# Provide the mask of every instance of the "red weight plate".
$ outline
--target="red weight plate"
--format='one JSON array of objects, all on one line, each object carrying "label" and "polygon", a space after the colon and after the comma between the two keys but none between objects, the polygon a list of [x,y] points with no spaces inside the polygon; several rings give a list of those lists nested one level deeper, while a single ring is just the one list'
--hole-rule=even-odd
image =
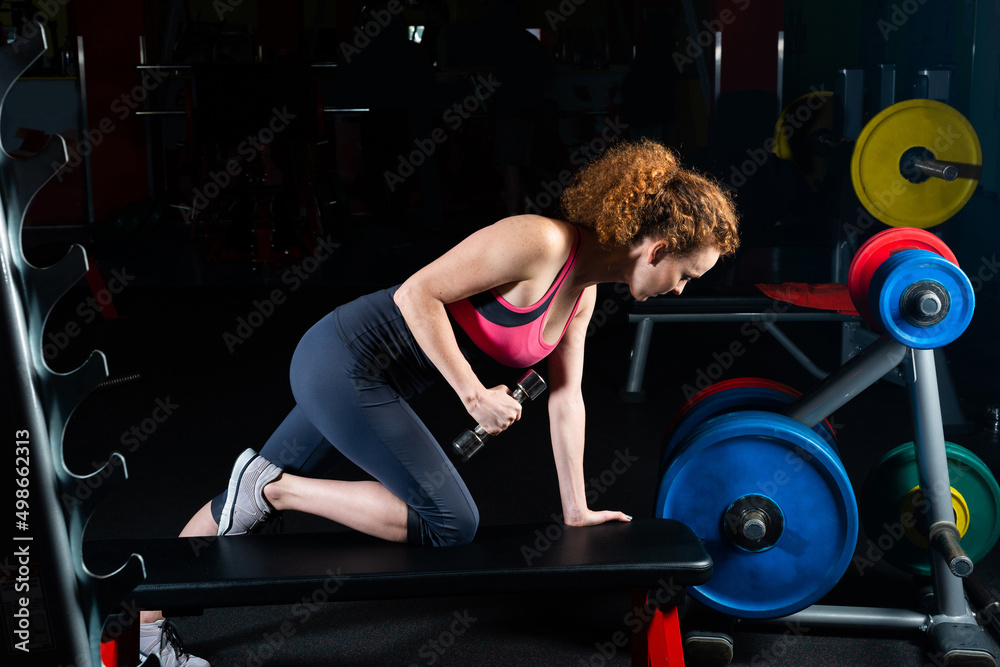
[{"label": "red weight plate", "polygon": [[[666,440],[668,439],[683,415],[700,401],[718,392],[734,388],[752,386],[756,386],[778,390],[797,398],[801,397],[802,393],[792,387],[776,381],[764,378],[744,377],[725,380],[714,383],[692,396],[675,414],[667,430]],[[836,443],[837,440],[836,433],[828,418],[823,421]]]},{"label": "red weight plate", "polygon": [[868,292],[870,283],[877,269],[891,254],[908,249],[918,249],[932,251],[958,266],[956,256],[943,241],[932,233],[922,229],[907,227],[895,227],[883,231],[873,236],[864,243],[853,258],[849,269],[848,286],[852,300],[860,315],[869,323],[875,323],[868,304]]},{"label": "red weight plate", "polygon": [[696,404],[710,395],[726,390],[739,387],[756,386],[774,389],[799,397],[801,393],[790,387],[781,383],[763,378],[744,377],[725,380],[714,383],[692,396],[682,406],[674,416],[668,429],[669,434],[682,416]]}]

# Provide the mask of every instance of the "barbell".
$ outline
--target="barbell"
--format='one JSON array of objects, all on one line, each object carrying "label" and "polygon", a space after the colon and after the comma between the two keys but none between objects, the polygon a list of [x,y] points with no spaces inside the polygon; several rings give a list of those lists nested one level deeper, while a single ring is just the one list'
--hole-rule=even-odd
[{"label": "barbell", "polygon": [[800,422],[778,413],[758,410],[742,410],[720,415],[695,425],[673,449],[661,479],[656,502],[656,516],[684,520],[702,540],[715,565],[710,582],[688,590],[693,597],[712,609],[741,618],[772,618],[796,612],[819,600],[839,581],[852,559],[858,535],[858,508],[848,476],[829,440]]},{"label": "barbell", "polygon": [[[862,522],[869,546],[858,550],[871,560],[881,558],[904,571],[915,575],[930,576],[931,560],[928,544],[927,505],[921,490],[914,442],[908,442],[891,450],[872,468],[863,485],[860,500]],[[951,490],[952,508],[962,547],[972,562],[977,562],[989,553],[1000,537],[1000,487],[987,465],[971,451],[951,442],[945,442]]]},{"label": "barbell", "polygon": [[970,324],[975,306],[975,295],[970,279],[959,267],[955,255],[942,240],[924,229],[901,227],[884,230],[874,235],[859,248],[852,261],[848,274],[848,291],[859,314],[876,330],[887,333],[902,344],[919,349],[931,349],[944,346],[958,338]]},{"label": "barbell", "polygon": [[[982,150],[977,134],[967,119],[950,105],[927,99],[913,99],[897,103],[881,111],[867,123],[854,143],[850,169],[853,188],[861,204],[875,218],[892,227],[928,228],[946,221],[958,212],[974,194],[982,167]],[[793,162],[814,190],[826,174],[826,163],[821,158],[824,152],[837,143],[832,136],[833,93],[817,91],[798,98],[782,111],[776,124],[773,153],[778,157]]]},{"label": "barbell", "polygon": [[821,156],[825,152],[820,144],[829,140],[833,133],[834,119],[834,104],[833,93],[828,91],[814,91],[801,96],[788,105],[779,116],[775,128],[773,153],[778,157],[792,162],[813,190],[817,191],[821,182],[827,177],[827,162]]},{"label": "barbell", "polygon": [[960,210],[972,196],[978,182],[982,165],[981,146],[975,131],[966,118],[954,108],[935,100],[915,99],[897,103],[877,114],[863,129],[856,142],[851,161],[851,175],[855,192],[863,206],[876,218],[893,227],[928,228],[948,220]]},{"label": "barbell", "polygon": [[[758,378],[739,378],[713,384],[689,398],[673,418],[663,445],[655,516],[685,521],[702,540],[715,565],[711,582],[691,589],[691,595],[712,609],[740,618],[773,618],[795,613],[819,600],[840,580],[854,556],[860,521],[855,495],[838,453],[835,434],[827,421],[811,427],[782,414],[801,394],[784,384]],[[925,349],[945,344],[961,335],[971,319],[974,302],[972,286],[947,245],[925,229],[888,228],[872,237],[856,254],[849,273],[849,290],[858,310],[874,325],[908,346]],[[948,451],[957,521],[973,560],[987,553],[1000,536],[1000,489],[986,467],[950,444]],[[922,503],[910,446],[889,454],[865,487],[871,504],[880,508],[869,521],[872,531],[883,525],[902,525]],[[926,540],[920,552],[920,522],[914,521],[900,529],[895,559],[906,569],[920,569],[926,559]]]},{"label": "barbell", "polygon": [[824,594],[840,578],[856,540],[857,509],[847,476],[839,462],[834,431],[825,420],[812,429],[779,414],[802,395],[793,388],[773,380],[749,377],[718,381],[694,395],[676,412],[664,442],[656,516],[683,519],[703,540],[716,565],[711,582],[691,591],[692,595],[717,611],[748,618],[779,616],[804,607]]}]

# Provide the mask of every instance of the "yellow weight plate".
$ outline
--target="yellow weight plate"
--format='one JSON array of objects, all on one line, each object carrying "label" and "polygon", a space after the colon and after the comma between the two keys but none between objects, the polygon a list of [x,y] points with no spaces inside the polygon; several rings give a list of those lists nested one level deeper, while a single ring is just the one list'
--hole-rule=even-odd
[{"label": "yellow weight plate", "polygon": [[783,110],[776,123],[772,151],[775,156],[792,162],[814,191],[827,174],[827,161],[816,154],[812,145],[812,135],[819,130],[832,130],[834,109],[833,93],[828,91],[814,91],[798,97]]},{"label": "yellow weight plate", "polygon": [[[865,126],[858,138],[852,155],[851,174],[855,191],[860,201],[871,214],[889,226],[926,228],[942,223],[959,211],[971,197],[978,181],[982,163],[981,147],[974,129],[963,115],[948,105],[933,100],[915,99],[898,103],[883,110]],[[936,160],[959,165],[959,178],[953,182],[931,177],[920,183],[911,182],[901,172],[900,163],[904,153],[916,148],[926,148]]]},{"label": "yellow weight plate", "polygon": [[[912,517],[917,517],[925,513],[926,502],[918,485],[909,491],[900,504],[899,513],[906,536],[913,544],[922,549],[928,549],[927,537],[920,532],[920,527],[912,521]],[[963,495],[952,486],[951,491],[952,503],[956,526],[959,532],[959,538],[964,537],[969,528],[971,521],[971,513]],[[905,520],[908,516],[911,520]]]}]

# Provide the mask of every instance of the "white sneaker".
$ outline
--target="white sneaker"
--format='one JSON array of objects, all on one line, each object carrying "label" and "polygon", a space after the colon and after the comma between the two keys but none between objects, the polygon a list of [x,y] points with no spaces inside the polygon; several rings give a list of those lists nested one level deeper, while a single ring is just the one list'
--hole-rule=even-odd
[{"label": "white sneaker", "polygon": [[226,498],[219,523],[218,535],[240,535],[254,532],[266,521],[272,510],[263,496],[263,488],[282,474],[282,469],[256,454],[255,450],[247,449],[240,456],[234,465],[230,479]]},{"label": "white sneaker", "polygon": [[184,650],[181,640],[174,626],[168,620],[160,620],[153,623],[144,623],[140,625],[140,632],[139,647],[141,660],[145,661],[150,655],[158,654],[161,667],[210,667],[210,663],[203,659],[189,654]]}]

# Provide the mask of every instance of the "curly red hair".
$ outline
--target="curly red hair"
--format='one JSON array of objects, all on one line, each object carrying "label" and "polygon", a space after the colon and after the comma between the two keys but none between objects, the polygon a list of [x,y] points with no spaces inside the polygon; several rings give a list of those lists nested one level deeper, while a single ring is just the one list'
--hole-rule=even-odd
[{"label": "curly red hair", "polygon": [[596,231],[600,242],[608,247],[626,247],[648,238],[662,239],[668,243],[672,254],[685,254],[714,244],[722,255],[733,254],[739,245],[737,214],[731,196],[714,181],[696,172],[683,168],[675,152],[654,141],[644,139],[638,142],[620,142],[577,173],[572,184],[564,191],[561,201],[562,213],[567,221]]}]

